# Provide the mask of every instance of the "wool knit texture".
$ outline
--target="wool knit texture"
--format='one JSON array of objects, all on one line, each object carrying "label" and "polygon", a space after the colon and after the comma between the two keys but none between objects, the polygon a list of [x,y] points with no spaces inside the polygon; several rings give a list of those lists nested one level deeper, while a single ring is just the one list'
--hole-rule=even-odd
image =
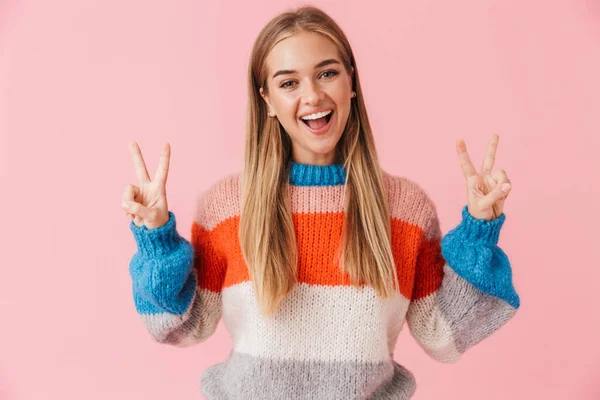
[{"label": "wool knit texture", "polygon": [[508,256],[497,245],[505,214],[492,221],[474,219],[463,206],[461,223],[442,237],[435,205],[421,187],[409,179],[383,172],[385,192],[390,211],[392,251],[398,275],[399,292],[395,296],[383,299],[369,286],[354,287],[334,259],[342,234],[346,172],[341,164],[322,166],[292,163],[289,178],[292,213],[298,249],[298,282],[270,317],[263,316],[260,312],[238,239],[241,192],[241,173],[228,175],[199,194],[189,242],[177,232],[175,216],[169,211],[169,221],[163,226],[152,230],[129,223],[138,248],[130,263],[134,305],[151,337],[158,342],[183,347],[203,342],[212,335],[221,320],[232,336],[233,348],[227,360],[210,367],[202,373],[200,390],[208,400],[300,399],[410,399],[416,391],[416,377],[393,355],[398,336],[406,321],[411,334],[427,354],[440,362],[455,362],[468,349],[492,334],[513,317],[521,302],[514,288]]}]

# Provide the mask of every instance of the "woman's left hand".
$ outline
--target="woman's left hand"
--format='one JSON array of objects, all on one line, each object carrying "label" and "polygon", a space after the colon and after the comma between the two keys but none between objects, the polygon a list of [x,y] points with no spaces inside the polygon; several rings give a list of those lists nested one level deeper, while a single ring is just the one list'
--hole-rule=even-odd
[{"label": "woman's left hand", "polygon": [[499,138],[498,134],[493,134],[488,144],[486,153],[481,171],[477,172],[470,159],[465,143],[462,139],[458,139],[456,143],[456,147],[461,166],[466,179],[467,191],[467,199],[468,211],[472,217],[489,221],[493,220],[501,216],[503,211],[504,203],[511,189],[511,185],[509,180],[505,171],[501,169],[493,173],[491,172],[495,161],[495,156]]}]

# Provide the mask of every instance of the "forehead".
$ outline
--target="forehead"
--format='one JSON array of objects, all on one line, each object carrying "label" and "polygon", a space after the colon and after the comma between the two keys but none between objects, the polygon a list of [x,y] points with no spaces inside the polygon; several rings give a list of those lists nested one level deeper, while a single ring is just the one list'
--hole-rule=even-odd
[{"label": "forehead", "polygon": [[339,57],[336,45],[328,38],[320,34],[303,31],[280,41],[273,48],[267,57],[266,63],[269,75],[272,75],[275,71],[283,69],[296,70],[300,72],[304,70],[310,72],[317,63],[329,58],[335,58],[339,60]]}]

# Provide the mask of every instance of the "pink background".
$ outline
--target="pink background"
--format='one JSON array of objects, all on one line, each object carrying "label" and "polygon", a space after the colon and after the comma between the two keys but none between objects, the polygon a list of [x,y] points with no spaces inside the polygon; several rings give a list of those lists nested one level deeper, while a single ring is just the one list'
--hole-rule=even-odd
[{"label": "pink background", "polygon": [[[232,341],[223,326],[206,342],[184,350],[153,343],[134,310],[128,266],[136,246],[119,203],[125,185],[137,182],[127,144],[132,139],[139,142],[153,177],[161,146],[167,140],[173,147],[168,187],[170,208],[177,215],[179,230],[188,240],[195,194],[226,174],[242,170],[247,62],[252,42],[265,22],[286,7],[299,3],[275,1],[195,2],[104,1],[6,1],[0,2],[0,166],[2,219],[0,273],[0,399],[127,399],[202,398],[198,387],[203,369],[227,358]],[[444,233],[456,225],[466,199],[464,181],[454,147],[456,138],[464,137],[475,165],[480,167],[489,135],[501,135],[496,167],[505,169],[513,185],[500,244],[511,260],[522,307],[516,317],[493,336],[470,350],[457,365],[440,364],[428,358],[404,329],[395,356],[417,375],[417,399],[600,399],[599,225],[600,71],[600,4],[596,1],[437,1],[407,2],[314,1],[335,18],[347,34],[354,49],[382,164],[387,171],[417,180],[436,201]]]}]

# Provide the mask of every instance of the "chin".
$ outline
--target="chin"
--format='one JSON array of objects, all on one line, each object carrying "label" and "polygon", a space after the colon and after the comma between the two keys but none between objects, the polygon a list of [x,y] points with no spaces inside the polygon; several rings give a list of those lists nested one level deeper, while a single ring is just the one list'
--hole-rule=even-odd
[{"label": "chin", "polygon": [[323,156],[325,156],[335,151],[337,143],[338,142],[331,142],[333,143],[329,143],[320,145],[308,145],[304,147],[310,152],[316,155]]}]

